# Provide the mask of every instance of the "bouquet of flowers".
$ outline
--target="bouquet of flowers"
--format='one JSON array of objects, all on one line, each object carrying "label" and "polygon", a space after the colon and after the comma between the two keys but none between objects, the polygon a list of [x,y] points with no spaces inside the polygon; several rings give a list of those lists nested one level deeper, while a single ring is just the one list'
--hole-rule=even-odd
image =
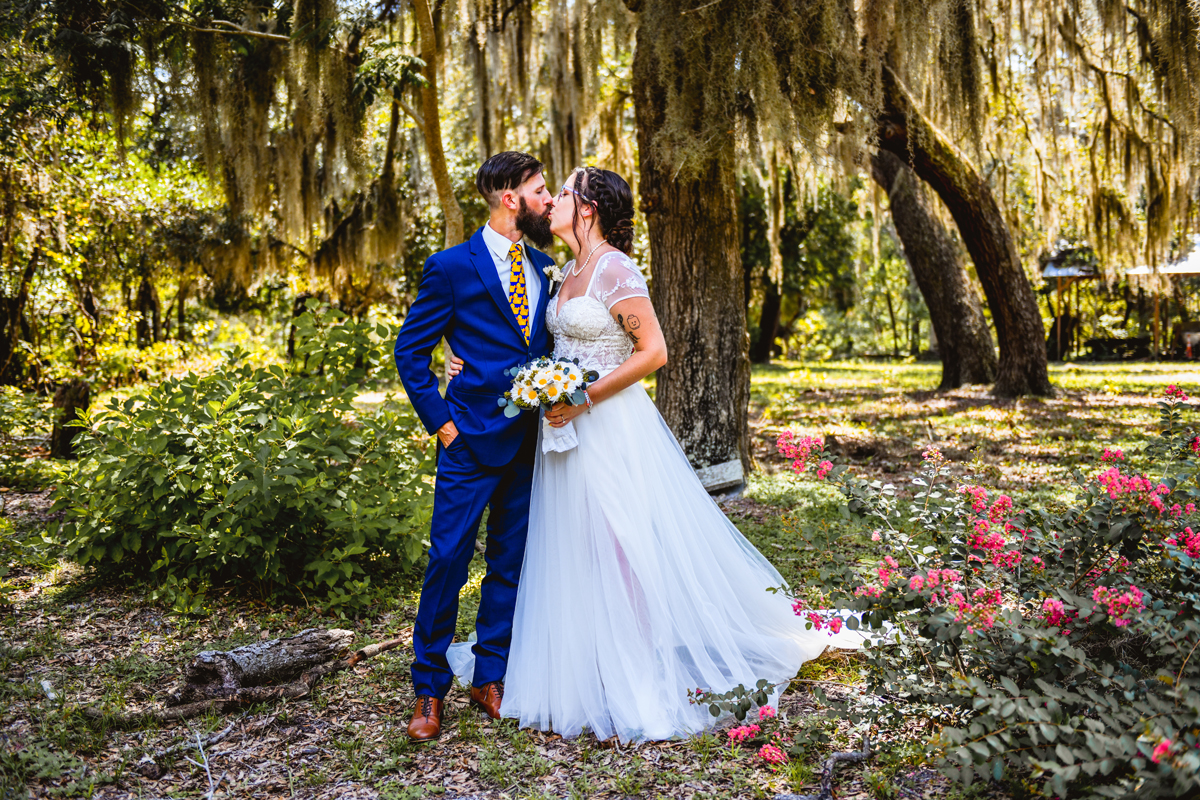
[{"label": "bouquet of flowers", "polygon": [[[507,417],[513,417],[524,411],[546,410],[558,403],[581,405],[587,402],[584,392],[590,383],[598,379],[599,375],[596,371],[583,369],[575,359],[559,359],[542,356],[528,363],[505,371],[505,375],[513,377],[513,386],[497,400]],[[562,452],[576,446],[577,442],[572,422],[560,428],[552,428],[544,420],[543,451]]]},{"label": "bouquet of flowers", "polygon": [[598,379],[599,373],[581,368],[577,360],[558,359],[542,356],[524,365],[504,371],[506,376],[511,375],[513,379],[512,388],[502,396],[498,405],[505,406],[505,416],[514,417],[523,410],[547,409],[558,403],[580,405],[586,402],[584,391],[590,383]]}]

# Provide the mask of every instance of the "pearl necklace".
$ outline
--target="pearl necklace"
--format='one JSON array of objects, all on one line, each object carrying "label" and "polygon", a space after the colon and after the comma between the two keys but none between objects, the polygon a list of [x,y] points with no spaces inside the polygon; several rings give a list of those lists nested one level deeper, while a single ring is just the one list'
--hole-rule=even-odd
[{"label": "pearl necklace", "polygon": [[578,277],[586,267],[595,251],[606,242],[602,241],[592,248],[587,255],[582,265],[577,270],[573,265],[570,270],[571,275]]}]

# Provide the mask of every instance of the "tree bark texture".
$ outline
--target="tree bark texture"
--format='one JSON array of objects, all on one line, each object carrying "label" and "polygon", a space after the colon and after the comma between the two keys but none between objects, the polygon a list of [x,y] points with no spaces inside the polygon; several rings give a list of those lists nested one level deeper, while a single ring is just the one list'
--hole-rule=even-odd
[{"label": "tree bark texture", "polygon": [[659,68],[651,33],[639,28],[633,68],[633,92],[638,132],[641,208],[647,219],[652,270],[651,296],[664,333],[670,361],[657,373],[656,403],[695,468],[740,460],[744,471],[750,468],[748,410],[750,381],[743,270],[739,248],[738,208],[734,170],[733,136],[719,157],[684,174],[658,154],[654,139],[664,123],[667,88],[658,82]]},{"label": "tree bark texture", "polygon": [[139,349],[143,349],[161,340],[161,303],[156,289],[148,276],[143,276],[139,285],[136,302],[139,316],[136,326],[136,336]]},{"label": "tree bark texture", "polygon": [[28,300],[29,290],[41,251],[39,247],[34,249],[23,271],[15,296],[11,297],[0,297],[0,385],[19,385],[25,377],[24,359],[21,353],[19,344],[24,329],[27,325],[25,318],[25,307]]},{"label": "tree bark texture", "polygon": [[53,407],[60,410],[52,429],[50,447],[50,453],[53,458],[68,459],[74,458],[73,441],[81,429],[68,424],[78,419],[81,410],[87,410],[90,405],[90,386],[86,381],[76,378],[61,384],[56,391],[53,400]]},{"label": "tree bark texture", "polygon": [[967,384],[990,384],[996,379],[997,361],[992,338],[982,310],[979,296],[962,264],[950,235],[933,213],[931,200],[912,171],[899,157],[889,151],[881,150],[872,155],[872,177],[888,194],[890,210],[906,256],[929,310],[943,366],[940,388],[944,390]]},{"label": "tree bark texture", "polygon": [[765,291],[758,327],[758,336],[750,351],[750,359],[753,363],[764,364],[770,363],[775,339],[778,334],[779,323],[782,307],[782,297],[776,285],[773,281],[768,280],[763,282]]},{"label": "tree bark texture", "polygon": [[425,63],[422,73],[427,85],[419,90],[422,102],[422,131],[433,176],[445,222],[445,249],[464,242],[464,218],[462,209],[457,200],[448,170],[441,132],[438,87],[439,44],[429,0],[414,0],[412,5],[419,32],[421,58]]},{"label": "tree bark texture", "polygon": [[878,120],[879,145],[911,165],[919,177],[933,188],[951,213],[979,275],[998,336],[1000,355],[994,393],[999,396],[1046,395],[1054,394],[1048,376],[1044,326],[1030,282],[1022,266],[1014,242],[1000,208],[985,179],[947,137],[922,115],[895,73],[885,66],[883,72],[884,107]]}]

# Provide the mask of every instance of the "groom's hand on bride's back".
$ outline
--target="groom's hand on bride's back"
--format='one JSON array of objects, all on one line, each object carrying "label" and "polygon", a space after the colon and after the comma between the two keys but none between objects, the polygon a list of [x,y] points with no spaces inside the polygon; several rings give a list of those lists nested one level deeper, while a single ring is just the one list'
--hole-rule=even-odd
[{"label": "groom's hand on bride's back", "polygon": [[447,375],[447,380],[450,380],[457,376],[462,370],[464,363],[462,359],[456,356],[452,356],[446,369]]}]

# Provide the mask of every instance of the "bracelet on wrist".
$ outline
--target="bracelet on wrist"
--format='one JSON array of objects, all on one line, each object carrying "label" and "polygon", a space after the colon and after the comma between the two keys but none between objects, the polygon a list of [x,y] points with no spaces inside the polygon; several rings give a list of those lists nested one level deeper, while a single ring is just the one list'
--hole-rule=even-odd
[{"label": "bracelet on wrist", "polygon": [[583,394],[587,407],[588,414],[591,410],[591,409],[594,404],[587,390],[583,389]]}]

